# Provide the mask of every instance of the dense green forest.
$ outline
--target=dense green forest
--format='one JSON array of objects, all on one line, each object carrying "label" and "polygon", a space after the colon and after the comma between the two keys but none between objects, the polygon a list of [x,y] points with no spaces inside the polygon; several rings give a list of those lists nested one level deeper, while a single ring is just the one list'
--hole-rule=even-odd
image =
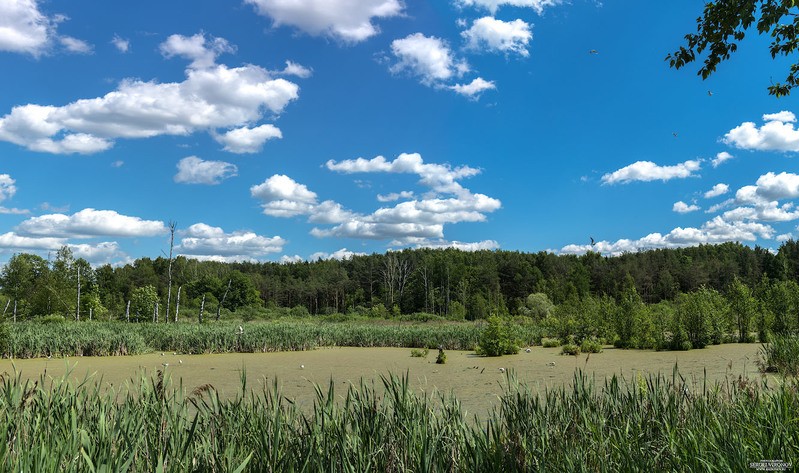
[{"label": "dense green forest", "polygon": [[[111,319],[137,321],[174,321],[176,317],[196,320],[202,310],[206,319],[234,317],[249,320],[267,313],[304,317],[334,314],[347,314],[381,318],[422,313],[455,320],[475,320],[497,315],[526,316],[535,321],[546,321],[550,336],[621,340],[620,345],[655,346],[660,334],[668,333],[675,345],[689,339],[695,347],[715,342],[733,333],[742,341],[750,338],[750,331],[785,333],[799,330],[799,242],[787,241],[775,253],[734,243],[638,252],[609,258],[593,252],[580,256],[504,251],[465,252],[453,249],[418,249],[353,257],[349,259],[291,263],[217,262],[178,258],[142,258],[122,267],[102,266],[95,269],[64,247],[49,260],[33,254],[15,254],[0,273],[3,313],[8,321],[59,316],[69,319]],[[694,312],[702,314],[699,326],[691,323]]]}]

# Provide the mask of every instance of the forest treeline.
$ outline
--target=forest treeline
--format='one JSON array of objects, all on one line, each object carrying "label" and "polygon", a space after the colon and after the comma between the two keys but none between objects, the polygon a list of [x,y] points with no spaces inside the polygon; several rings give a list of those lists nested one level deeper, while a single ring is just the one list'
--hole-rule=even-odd
[{"label": "forest treeline", "polygon": [[792,240],[782,244],[776,254],[762,248],[730,243],[673,249],[659,249],[608,257],[593,252],[580,256],[496,250],[468,252],[452,249],[418,249],[352,257],[348,259],[290,263],[256,262],[223,263],[175,257],[171,262],[171,291],[169,287],[170,260],[166,258],[141,258],[119,268],[108,265],[93,268],[65,247],[48,260],[33,254],[14,254],[0,274],[3,313],[22,319],[55,314],[71,317],[124,318],[164,320],[179,310],[184,317],[204,306],[208,317],[215,317],[218,309],[234,312],[245,307],[288,308],[296,315],[357,312],[385,316],[422,312],[458,319],[482,319],[492,314],[529,315],[543,296],[556,306],[588,298],[621,300],[630,285],[645,305],[676,300],[680,294],[691,293],[703,288],[725,294],[736,279],[756,294],[766,284],[799,282],[799,243]]}]

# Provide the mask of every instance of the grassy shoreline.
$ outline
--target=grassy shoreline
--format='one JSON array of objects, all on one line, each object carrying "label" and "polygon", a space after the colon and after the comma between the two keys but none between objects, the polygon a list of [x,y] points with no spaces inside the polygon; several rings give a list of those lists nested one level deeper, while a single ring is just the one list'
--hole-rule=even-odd
[{"label": "grassy shoreline", "polygon": [[799,458],[799,426],[795,421],[799,400],[795,383],[771,387],[741,379],[689,393],[676,370],[673,376],[660,375],[627,380],[615,376],[600,384],[577,372],[571,386],[554,389],[539,395],[508,374],[500,406],[486,419],[477,422],[465,416],[456,397],[431,398],[418,395],[410,387],[407,377],[384,376],[381,396],[367,382],[352,386],[342,394],[319,386],[312,412],[303,412],[281,394],[277,383],[256,394],[247,389],[246,376],[242,376],[241,394],[232,399],[221,398],[212,386],[203,386],[188,394],[159,371],[153,378],[143,376],[128,387],[104,390],[89,382],[71,382],[67,378],[29,383],[16,376],[0,377],[0,460],[4,471],[496,471],[747,471],[751,462],[773,459],[796,463]]}]

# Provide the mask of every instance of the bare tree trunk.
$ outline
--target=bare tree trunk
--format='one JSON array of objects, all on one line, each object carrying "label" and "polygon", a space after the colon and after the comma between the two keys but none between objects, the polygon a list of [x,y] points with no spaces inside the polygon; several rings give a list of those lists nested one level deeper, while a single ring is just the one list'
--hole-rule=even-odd
[{"label": "bare tree trunk", "polygon": [[205,299],[205,294],[203,294],[201,305],[199,313],[199,317],[198,319],[200,324],[202,323],[203,319],[203,315]]},{"label": "bare tree trunk", "polygon": [[80,274],[80,266],[77,266],[77,293],[76,316],[76,321],[80,322],[80,297],[81,293]]},{"label": "bare tree trunk", "polygon": [[16,322],[17,312],[17,301],[15,300],[14,299],[13,317],[13,322],[17,323]]},{"label": "bare tree trunk", "polygon": [[177,323],[178,321],[179,311],[180,297],[182,286],[182,285],[178,288],[175,313],[174,318],[174,322]]},{"label": "bare tree trunk", "polygon": [[229,279],[226,289],[223,295],[223,297],[218,305],[216,317],[217,322],[220,319],[221,311],[222,304],[224,304],[224,302],[231,286],[232,280],[233,279]]},{"label": "bare tree trunk", "polygon": [[92,321],[92,318],[93,310],[90,306],[89,311],[89,321]]},{"label": "bare tree trunk", "polygon": [[[173,260],[172,257],[173,255],[174,237],[176,226],[176,222],[172,221],[169,222],[170,236],[170,249],[169,253],[168,276],[168,290],[165,319],[165,322],[169,322],[169,313],[171,300],[172,278],[172,264]],[[174,321],[177,322],[177,317]]]},{"label": "bare tree trunk", "polygon": [[157,323],[159,319],[158,316],[158,303],[157,301],[154,305],[153,320],[154,323]]},{"label": "bare tree trunk", "polygon": [[130,319],[129,315],[130,311],[130,306],[131,302],[130,299],[127,303],[126,312],[125,314],[126,318],[126,322],[130,323]]},{"label": "bare tree trunk", "polygon": [[7,302],[7,303],[3,312],[3,317],[5,317],[5,315],[10,305],[11,301],[10,298]]}]

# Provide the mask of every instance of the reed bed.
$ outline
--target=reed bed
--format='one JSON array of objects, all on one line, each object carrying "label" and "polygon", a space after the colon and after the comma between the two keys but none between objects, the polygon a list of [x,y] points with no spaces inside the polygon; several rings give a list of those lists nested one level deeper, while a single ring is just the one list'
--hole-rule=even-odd
[{"label": "reed bed", "polygon": [[[406,323],[384,324],[356,322],[326,323],[290,320],[279,321],[243,324],[243,332],[239,333],[239,322],[191,323],[165,324],[109,322],[51,323],[25,322],[9,324],[8,355],[17,358],[27,358],[49,356],[97,356],[139,354],[152,351],[166,351],[184,353],[262,352],[307,350],[322,346],[433,348],[460,350],[473,350],[482,331],[482,323]],[[515,326],[519,339],[531,345],[537,336],[537,331],[533,326]]]},{"label": "reed bed", "polygon": [[42,379],[32,383],[14,375],[0,377],[0,471],[228,472],[507,471],[619,472],[623,471],[749,471],[750,463],[765,460],[799,461],[799,429],[795,417],[799,407],[796,385],[765,386],[741,379],[692,392],[678,374],[626,380],[614,377],[600,384],[577,372],[571,386],[542,393],[532,392],[509,375],[501,403],[488,419],[467,419],[455,397],[416,395],[405,378],[391,375],[382,378],[383,390],[362,381],[339,395],[332,386],[316,386],[317,397],[311,411],[302,411],[282,395],[277,382],[257,394],[247,388],[244,374],[240,396],[225,400],[209,384],[189,393],[171,383],[168,373],[158,372],[153,376],[145,375],[123,387],[100,389],[99,382]]}]

